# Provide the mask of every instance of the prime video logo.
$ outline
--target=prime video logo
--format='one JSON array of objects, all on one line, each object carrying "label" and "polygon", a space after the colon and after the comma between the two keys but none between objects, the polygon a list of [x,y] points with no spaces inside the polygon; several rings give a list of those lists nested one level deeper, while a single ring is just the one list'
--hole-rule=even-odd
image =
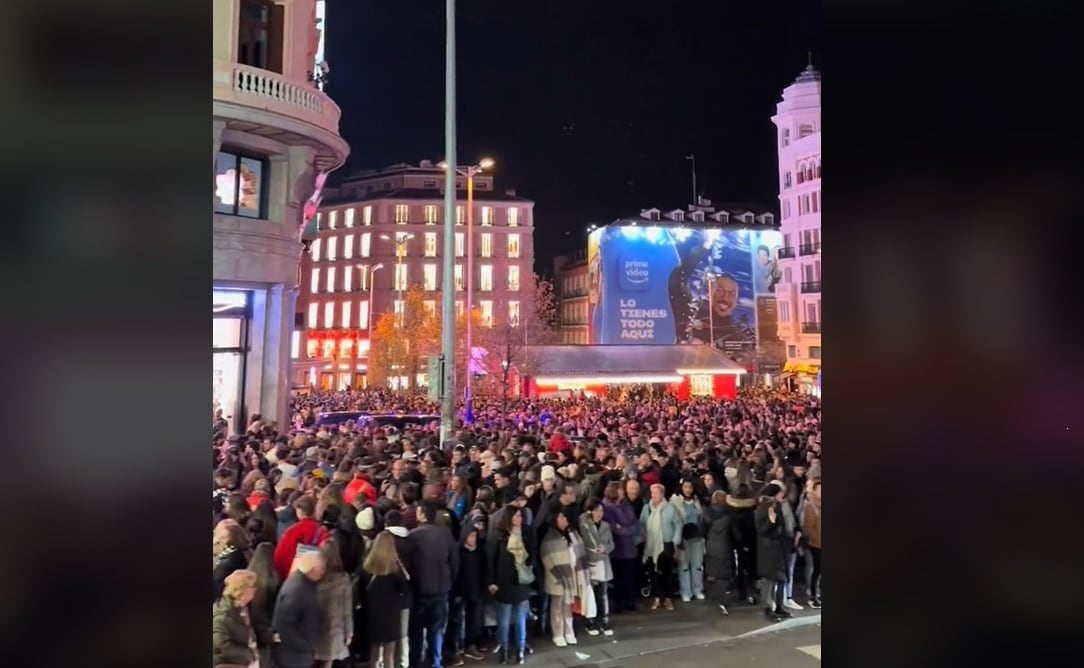
[{"label": "prime video logo", "polygon": [[626,260],[624,263],[624,274],[626,282],[633,284],[641,284],[646,283],[649,279],[649,275],[648,262],[640,260]]}]

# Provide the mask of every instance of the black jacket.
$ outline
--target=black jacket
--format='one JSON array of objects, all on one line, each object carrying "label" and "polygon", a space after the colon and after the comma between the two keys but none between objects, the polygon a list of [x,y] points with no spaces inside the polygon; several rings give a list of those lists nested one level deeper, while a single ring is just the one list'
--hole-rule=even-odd
[{"label": "black jacket", "polygon": [[446,595],[450,592],[458,572],[459,562],[459,552],[458,545],[448,528],[434,524],[423,524],[409,533],[407,540],[409,563],[404,562],[411,579],[415,596],[429,596]]},{"label": "black jacket", "polygon": [[[403,527],[391,527],[386,530],[394,537],[396,549],[401,564],[408,569],[411,562],[410,554],[411,546],[407,539],[408,533]],[[401,609],[410,610],[413,604],[412,588],[408,586],[403,594],[399,599],[401,605]],[[367,574],[363,579],[368,580]]]},{"label": "black jacket", "polygon": [[226,577],[235,571],[246,568],[247,564],[247,560],[243,552],[232,548],[229,552],[217,558],[214,562],[212,578],[213,582],[213,602],[218,600],[222,593]]},{"label": "black jacket", "polygon": [[272,621],[272,632],[280,635],[280,642],[273,644],[273,655],[276,665],[282,668],[310,668],[314,661],[314,647],[317,640],[319,607],[317,599],[317,585],[299,571],[295,571],[287,578],[279,592],[275,605]]},{"label": "black jacket", "polygon": [[[527,600],[532,594],[532,585],[520,583],[513,555],[506,549],[510,533],[502,530],[497,532],[486,544],[487,559],[486,576],[485,580],[487,585],[497,585],[497,590],[493,598],[500,603],[516,603]],[[523,530],[524,543],[528,554],[527,566],[535,571],[536,553],[535,542],[531,539],[529,530]]]},{"label": "black jacket", "polygon": [[[459,563],[459,568],[452,594],[468,601],[480,601],[484,596],[486,584],[485,580],[486,560],[484,534],[468,526],[464,531],[464,537],[460,540]],[[465,538],[471,533],[478,533],[478,538],[473,550],[467,548]]]},{"label": "black jacket", "polygon": [[665,466],[660,467],[659,472],[659,482],[664,486],[666,493],[666,499],[677,493],[681,485],[682,477],[680,470],[669,461]]}]

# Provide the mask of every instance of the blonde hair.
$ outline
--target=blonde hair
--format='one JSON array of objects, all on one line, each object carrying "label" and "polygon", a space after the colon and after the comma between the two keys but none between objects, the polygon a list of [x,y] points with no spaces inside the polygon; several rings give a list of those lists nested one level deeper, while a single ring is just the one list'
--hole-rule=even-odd
[{"label": "blonde hair", "polygon": [[258,579],[257,574],[250,570],[244,569],[240,569],[231,573],[225,578],[222,596],[234,601],[243,591],[256,588]]},{"label": "blonde hair", "polygon": [[400,567],[399,557],[396,549],[394,536],[386,530],[377,535],[363,565],[363,569],[368,573],[374,576],[381,575],[391,575],[396,573]]}]

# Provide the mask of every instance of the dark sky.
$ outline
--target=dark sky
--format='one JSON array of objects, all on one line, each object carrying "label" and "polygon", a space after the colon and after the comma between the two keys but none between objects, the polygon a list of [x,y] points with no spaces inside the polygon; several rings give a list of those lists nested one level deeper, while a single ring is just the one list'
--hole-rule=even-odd
[{"label": "dark sky", "polygon": [[[758,202],[777,209],[775,131],[770,119],[782,90],[806,65],[809,50],[819,66],[820,40],[819,3],[808,0],[639,0],[458,0],[458,153],[461,164],[487,156],[495,157],[497,188],[510,186],[535,202],[536,271],[551,273],[553,256],[585,247],[585,227],[592,222],[604,223],[650,206],[679,206],[691,201],[691,168],[684,156],[695,153],[699,192],[718,201]],[[326,52],[332,75],[327,91],[342,108],[341,132],[353,150],[341,172],[444,157],[444,0],[328,0]]]}]

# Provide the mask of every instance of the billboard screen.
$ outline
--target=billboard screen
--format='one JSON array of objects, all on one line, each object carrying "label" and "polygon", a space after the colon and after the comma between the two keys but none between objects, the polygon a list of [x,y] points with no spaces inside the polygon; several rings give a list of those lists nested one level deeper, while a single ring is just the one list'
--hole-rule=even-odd
[{"label": "billboard screen", "polygon": [[613,225],[595,230],[588,239],[590,342],[604,344],[712,344],[732,359],[762,373],[781,372],[785,357],[785,346],[777,335],[775,287],[782,277],[776,258],[784,240],[778,230],[724,229],[628,225]]}]

